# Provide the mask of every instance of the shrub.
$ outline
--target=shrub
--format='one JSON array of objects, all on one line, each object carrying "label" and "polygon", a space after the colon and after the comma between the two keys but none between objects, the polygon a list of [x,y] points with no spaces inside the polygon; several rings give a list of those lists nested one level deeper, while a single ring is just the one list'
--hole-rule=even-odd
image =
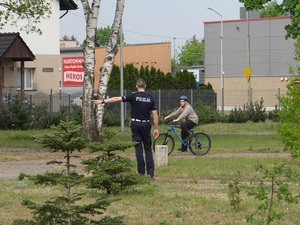
[{"label": "shrub", "polygon": [[26,129],[29,127],[31,120],[29,107],[27,104],[23,103],[20,97],[21,96],[15,95],[13,98],[12,103],[9,105],[1,106],[0,113],[1,113],[0,120],[1,118],[0,127],[2,129]]},{"label": "shrub", "polygon": [[264,100],[261,98],[260,102],[255,101],[254,103],[252,102],[246,104],[245,109],[246,112],[248,116],[248,120],[255,122],[259,122],[260,121],[264,122],[267,118],[266,110],[264,106],[263,105]]},{"label": "shrub", "polygon": [[268,119],[273,121],[274,122],[278,122],[279,120],[279,111],[280,111],[277,106],[278,105],[276,105],[274,110],[270,111],[269,111],[268,115]]},{"label": "shrub", "polygon": [[11,118],[12,114],[10,113],[9,108],[7,105],[2,105],[4,106],[0,106],[0,129],[6,129],[4,130],[11,128],[11,123],[12,119]]},{"label": "shrub", "polygon": [[90,144],[90,148],[92,153],[98,153],[100,154],[96,157],[84,160],[82,161],[85,166],[85,170],[91,173],[91,176],[89,176],[89,181],[87,185],[90,188],[102,189],[105,190],[106,194],[116,194],[138,184],[143,184],[149,181],[147,177],[138,175],[132,171],[132,162],[130,159],[122,157],[117,155],[116,152],[120,151],[124,151],[133,145],[132,141],[128,142],[121,142],[114,138],[116,132],[112,132],[107,129],[103,129],[102,136],[107,140],[104,144],[94,143]]},{"label": "shrub", "polygon": [[[61,193],[65,195],[55,197],[40,204],[38,204],[30,200],[23,200],[22,204],[32,211],[34,216],[32,220],[20,220],[18,219],[14,221],[14,225],[23,224],[29,225],[38,224],[48,225],[59,224],[123,224],[123,217],[121,216],[112,217],[103,215],[112,201],[114,201],[100,195],[93,203],[78,204],[82,199],[84,203],[85,191],[79,193],[75,188],[86,184],[87,178],[81,175],[76,172],[76,165],[72,164],[71,159],[77,156],[72,156],[76,150],[79,151],[85,148],[89,141],[83,137],[83,127],[73,122],[66,122],[62,121],[57,127],[52,127],[54,132],[50,134],[46,134],[41,137],[36,137],[36,140],[44,147],[48,147],[52,149],[56,152],[60,151],[65,154],[64,158],[65,162],[61,161],[52,161],[47,164],[52,164],[63,165],[63,171],[59,172],[47,172],[43,175],[29,176],[35,183],[35,184],[49,186],[61,186],[67,191]],[[21,178],[22,178],[28,175],[22,175]]]},{"label": "shrub", "polygon": [[40,105],[36,105],[33,109],[32,107],[32,117],[33,119],[31,124],[31,128],[38,129],[44,129],[49,128],[53,125],[55,126],[59,124],[61,120],[66,120],[66,113],[63,109],[59,112],[50,113],[48,112],[48,108],[49,104],[48,101],[43,101]]},{"label": "shrub", "polygon": [[263,105],[263,99],[261,98],[260,102],[258,102],[256,101],[255,103],[251,102],[244,105],[243,108],[239,107],[238,108],[236,107],[232,110],[231,111],[228,117],[228,122],[231,123],[243,123],[248,121],[257,122],[261,121],[263,122],[267,119],[267,115],[265,107]]},{"label": "shrub", "polygon": [[231,123],[242,123],[247,122],[248,118],[246,114],[245,110],[239,107],[235,107],[235,108],[231,110],[229,115],[228,116],[228,122]]},{"label": "shrub", "polygon": [[198,115],[199,121],[198,123],[201,124],[206,124],[210,123],[219,122],[221,121],[221,117],[220,112],[214,109],[209,106],[204,105],[201,100],[199,100],[195,103],[194,108],[194,109],[197,115]]}]

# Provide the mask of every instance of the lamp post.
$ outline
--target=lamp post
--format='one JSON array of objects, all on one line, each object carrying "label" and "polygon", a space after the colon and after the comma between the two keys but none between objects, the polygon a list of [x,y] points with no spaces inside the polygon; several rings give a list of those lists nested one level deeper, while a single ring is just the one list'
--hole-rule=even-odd
[{"label": "lamp post", "polygon": [[173,59],[175,64],[176,56],[176,50],[175,43],[176,37],[173,38],[174,42],[173,45],[174,51],[173,49],[174,53],[173,51]]},{"label": "lamp post", "polygon": [[[122,97],[124,94],[124,88],[123,71],[123,39],[122,34],[123,36],[123,32],[122,23],[120,26],[120,93]],[[121,132],[124,132],[124,103],[122,102],[120,103],[121,111]]]},{"label": "lamp post", "polygon": [[221,72],[220,70],[221,76],[221,113],[224,114],[224,79],[223,62],[223,19],[222,15],[218,12],[211,8],[207,8],[210,10],[219,15],[221,19],[221,32],[220,36],[221,44],[221,51],[220,55],[221,55],[220,67],[222,68],[220,68]]}]

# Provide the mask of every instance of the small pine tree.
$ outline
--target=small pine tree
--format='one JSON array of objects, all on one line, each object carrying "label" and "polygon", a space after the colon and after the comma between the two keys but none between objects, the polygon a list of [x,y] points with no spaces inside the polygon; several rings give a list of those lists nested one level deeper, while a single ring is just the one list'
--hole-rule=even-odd
[{"label": "small pine tree", "polygon": [[32,220],[15,220],[13,224],[48,225],[58,224],[62,225],[103,224],[123,224],[122,217],[106,217],[100,218],[111,202],[107,199],[103,197],[95,200],[93,203],[83,205],[75,204],[79,201],[82,200],[85,194],[72,192],[74,188],[80,185],[85,185],[87,181],[86,177],[77,173],[76,170],[76,166],[71,163],[72,154],[75,150],[79,151],[85,148],[88,144],[88,140],[83,137],[83,127],[73,122],[69,122],[61,121],[57,127],[52,127],[54,132],[40,137],[36,137],[36,140],[44,147],[49,147],[55,151],[62,151],[65,155],[66,162],[54,161],[48,163],[62,165],[63,164],[66,169],[61,172],[46,172],[44,175],[28,176],[37,184],[52,186],[58,185],[66,189],[66,194],[62,196],[58,196],[40,205],[28,200],[23,202],[23,205],[32,210],[34,215]]},{"label": "small pine tree", "polygon": [[139,176],[134,172],[132,170],[132,162],[131,160],[117,155],[115,152],[119,151],[123,151],[133,146],[132,142],[124,143],[113,139],[115,132],[109,131],[111,130],[103,129],[103,135],[104,139],[107,140],[104,144],[94,143],[90,145],[90,148],[93,153],[98,152],[100,154],[96,157],[91,159],[83,160],[83,164],[87,165],[84,169],[92,174],[89,178],[89,182],[88,187],[92,188],[103,189],[106,191],[106,194],[116,194],[123,190],[125,190],[135,185],[145,183],[150,181],[143,176]]}]

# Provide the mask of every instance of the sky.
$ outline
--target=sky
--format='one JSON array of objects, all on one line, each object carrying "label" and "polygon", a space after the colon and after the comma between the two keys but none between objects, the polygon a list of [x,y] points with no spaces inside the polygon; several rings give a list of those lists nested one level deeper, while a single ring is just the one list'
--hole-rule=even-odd
[{"label": "sky", "polygon": [[[183,45],[195,35],[198,40],[204,39],[204,22],[211,21],[220,21],[221,16],[207,8],[211,8],[221,14],[224,20],[240,19],[240,8],[244,5],[237,0],[126,0],[123,17],[123,26],[124,40],[126,44],[141,44],[150,43],[171,42],[173,50],[175,45],[176,50]],[[79,9],[75,11],[71,10],[68,14],[61,19],[61,37],[65,35],[70,36],[74,35],[81,44],[85,38],[85,21],[82,8],[82,4],[80,0],[73,0],[78,5]],[[98,24],[98,28],[103,27],[111,26],[113,21],[115,10],[116,0],[101,0],[101,4]]]}]

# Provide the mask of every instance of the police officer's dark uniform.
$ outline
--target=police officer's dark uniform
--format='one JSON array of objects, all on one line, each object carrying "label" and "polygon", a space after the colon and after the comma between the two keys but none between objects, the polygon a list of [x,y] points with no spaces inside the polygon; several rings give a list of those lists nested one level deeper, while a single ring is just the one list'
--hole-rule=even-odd
[{"label": "police officer's dark uniform", "polygon": [[[145,161],[146,161],[147,176],[148,175],[152,177],[154,176],[154,164],[152,152],[151,132],[151,125],[150,121],[151,111],[156,110],[155,102],[152,96],[145,92],[136,92],[122,97],[122,102],[131,102],[131,123],[132,141],[137,143],[135,146],[135,152],[137,161],[138,173],[141,174],[145,174]],[[145,160],[143,154],[143,147],[144,145],[145,156]]]}]

